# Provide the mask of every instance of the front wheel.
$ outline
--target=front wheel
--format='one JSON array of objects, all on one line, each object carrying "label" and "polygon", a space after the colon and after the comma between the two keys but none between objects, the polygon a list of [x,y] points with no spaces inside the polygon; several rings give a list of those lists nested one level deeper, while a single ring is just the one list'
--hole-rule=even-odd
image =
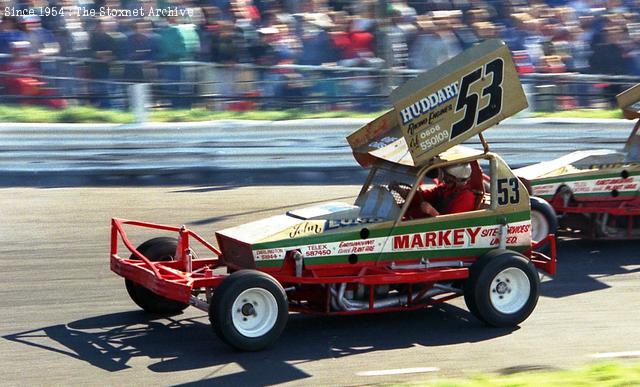
[{"label": "front wheel", "polygon": [[475,316],[489,325],[500,327],[511,327],[516,326],[527,318],[535,308],[539,297],[539,279],[538,274],[533,264],[523,256],[512,251],[496,249],[481,258],[470,268],[470,275],[465,285],[465,300],[469,309]]},{"label": "front wheel", "polygon": [[215,332],[224,342],[237,349],[247,351],[256,351],[264,348],[275,342],[282,332],[288,319],[288,305],[285,292],[281,285],[272,277],[264,273],[253,270],[241,270],[230,274],[214,292],[214,296],[209,311],[209,318]]},{"label": "front wheel", "polygon": [[[189,306],[189,304],[165,298],[155,293],[141,285],[128,279],[124,279],[127,291],[132,300],[145,311],[151,313],[165,315],[174,315],[179,313]],[[149,240],[137,247],[138,252],[145,256],[152,262],[167,261],[173,260],[177,246],[177,241],[175,238],[163,237],[157,237]],[[137,259],[136,255],[131,255],[130,259]]]}]

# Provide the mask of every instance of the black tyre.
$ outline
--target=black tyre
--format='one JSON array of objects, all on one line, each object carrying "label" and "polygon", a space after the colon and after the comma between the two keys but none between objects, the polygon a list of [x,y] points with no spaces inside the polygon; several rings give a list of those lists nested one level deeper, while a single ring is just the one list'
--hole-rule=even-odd
[{"label": "black tyre", "polygon": [[470,275],[465,284],[464,295],[467,306],[471,313],[486,324],[497,327],[513,327],[525,320],[533,311],[537,303],[539,295],[539,279],[538,274],[533,264],[523,256],[515,252],[501,249],[496,249],[486,254],[473,264],[470,269]]},{"label": "black tyre", "polygon": [[215,289],[213,299],[209,309],[209,318],[215,332],[224,342],[237,349],[245,351],[255,351],[263,349],[276,341],[282,332],[287,322],[288,316],[288,305],[285,292],[281,285],[272,277],[264,273],[253,270],[241,270],[233,273],[223,281],[219,287]]},{"label": "black tyre", "polygon": [[[125,283],[127,291],[132,300],[140,307],[147,312],[156,314],[167,315],[173,315],[181,312],[190,305],[189,304],[165,298],[138,284],[125,278]],[[177,245],[177,239],[166,237],[157,237],[149,240],[140,245],[137,249],[139,252],[154,262],[173,260]],[[137,259],[133,254],[129,259]]]},{"label": "black tyre", "polygon": [[[531,234],[532,240],[536,242],[543,239],[549,234],[556,234],[558,227],[558,218],[552,206],[548,202],[541,198],[532,196],[530,197],[531,213]],[[539,246],[537,250],[542,251],[548,250],[549,246],[549,241],[540,246]]]}]

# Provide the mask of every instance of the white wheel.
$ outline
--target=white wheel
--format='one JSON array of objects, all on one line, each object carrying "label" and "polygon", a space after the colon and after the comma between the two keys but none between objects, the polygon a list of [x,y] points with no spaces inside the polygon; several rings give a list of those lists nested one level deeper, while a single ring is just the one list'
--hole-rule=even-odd
[{"label": "white wheel", "polygon": [[491,283],[489,296],[491,304],[499,312],[505,314],[512,314],[521,310],[525,305],[529,299],[531,292],[531,284],[527,275],[523,270],[515,267],[510,267],[496,274]]},{"label": "white wheel", "polygon": [[240,293],[233,303],[232,308],[232,321],[235,328],[239,333],[246,337],[254,338],[263,336],[273,328],[278,318],[278,305],[274,296],[268,291],[262,288],[251,288]]},{"label": "white wheel", "polygon": [[273,344],[282,332],[286,324],[288,316],[288,305],[285,292],[281,285],[271,276],[265,273],[254,270],[239,270],[228,276],[214,291],[214,295],[209,310],[209,318],[216,333],[223,341],[235,348],[246,351],[256,351]]},{"label": "white wheel", "polygon": [[542,213],[533,209],[531,212],[531,227],[532,237],[533,241],[539,241],[545,238],[550,232],[550,228],[549,223],[546,216]]},{"label": "white wheel", "polygon": [[518,325],[528,317],[536,306],[539,294],[539,277],[534,265],[525,257],[516,252],[500,249],[495,249],[485,254],[471,266],[469,277],[465,283],[464,295],[466,304],[472,314],[489,325],[497,327],[512,327]]}]

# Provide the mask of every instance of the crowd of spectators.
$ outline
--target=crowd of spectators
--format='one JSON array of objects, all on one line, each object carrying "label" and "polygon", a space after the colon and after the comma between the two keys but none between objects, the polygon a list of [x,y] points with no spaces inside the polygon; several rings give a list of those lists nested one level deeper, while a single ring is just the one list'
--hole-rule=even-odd
[{"label": "crowd of spectators", "polygon": [[[163,95],[184,97],[171,99],[172,105],[189,106],[193,101],[187,96],[199,94],[229,95],[253,91],[264,97],[307,97],[317,94],[338,96],[346,92],[355,95],[385,94],[384,86],[373,77],[359,77],[340,89],[338,82],[312,82],[327,75],[272,66],[286,64],[429,70],[485,38],[503,39],[512,51],[520,72],[565,72],[640,75],[640,3],[635,0],[326,0],[6,0],[1,5],[0,48],[2,70],[14,72],[21,66],[33,73],[37,64],[39,74],[61,77],[54,82],[62,95],[77,95],[79,83],[66,78],[88,78],[94,80],[87,89],[98,106],[116,106],[117,98],[101,98],[122,93],[122,85],[114,82],[161,82],[154,92]],[[187,61],[209,62],[226,66],[200,68],[176,63]],[[248,73],[233,70],[235,64],[250,64],[260,66]],[[26,58],[31,58],[33,63],[24,64]]]}]

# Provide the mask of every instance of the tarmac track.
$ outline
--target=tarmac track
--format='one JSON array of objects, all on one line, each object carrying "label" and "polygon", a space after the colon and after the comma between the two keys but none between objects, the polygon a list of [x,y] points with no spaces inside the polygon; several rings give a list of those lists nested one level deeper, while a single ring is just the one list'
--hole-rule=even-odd
[{"label": "tarmac track", "polygon": [[[559,246],[559,272],[555,279],[543,282],[541,299],[532,316],[516,329],[486,328],[467,311],[462,300],[422,311],[392,314],[325,318],[291,315],[285,332],[273,348],[258,353],[240,353],[227,348],[211,331],[207,316],[194,308],[170,319],[145,315],[130,301],[121,279],[108,270],[109,218],[113,216],[187,226],[209,238],[215,230],[330,199],[351,201],[359,187],[345,186],[320,186],[83,188],[0,188],[1,213],[0,244],[4,247],[2,256],[0,311],[0,372],[2,385],[277,385],[356,385],[464,375],[479,371],[510,373],[524,370],[573,367],[605,357],[640,357],[640,296],[639,242],[594,242],[564,239]],[[138,241],[151,237],[133,232]]]}]

